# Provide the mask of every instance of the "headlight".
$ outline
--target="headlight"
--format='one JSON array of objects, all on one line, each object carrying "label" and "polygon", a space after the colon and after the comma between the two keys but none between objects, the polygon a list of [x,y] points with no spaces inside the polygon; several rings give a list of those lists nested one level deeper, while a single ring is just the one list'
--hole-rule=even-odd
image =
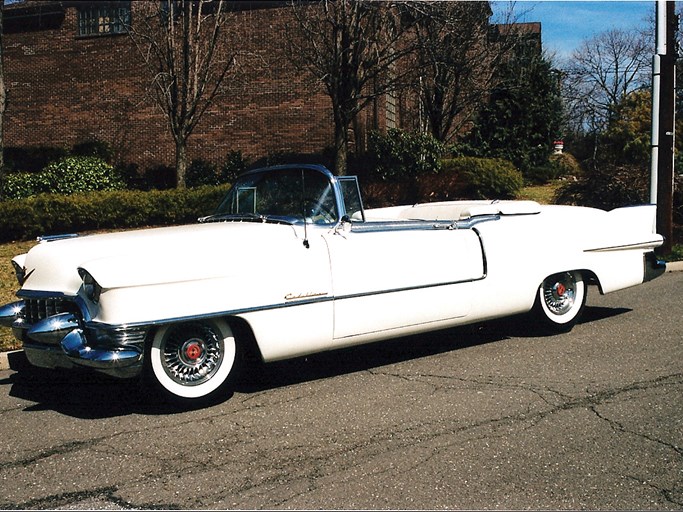
[{"label": "headlight", "polygon": [[23,285],[25,281],[26,273],[26,269],[15,261],[13,260],[12,259],[12,264],[14,268],[15,274],[18,282],[20,286],[24,286]]},{"label": "headlight", "polygon": [[102,288],[95,280],[85,269],[79,268],[78,271],[80,276],[83,281],[83,290],[86,297],[95,303],[98,303],[102,289]]}]

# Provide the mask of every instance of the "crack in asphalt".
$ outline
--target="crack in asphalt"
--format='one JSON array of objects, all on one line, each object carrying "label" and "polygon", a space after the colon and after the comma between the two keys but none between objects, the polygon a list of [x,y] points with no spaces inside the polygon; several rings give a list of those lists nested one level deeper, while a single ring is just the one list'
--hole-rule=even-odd
[{"label": "crack in asphalt", "polygon": [[[3,505],[6,510],[49,509],[65,508],[71,505],[76,505],[87,500],[98,499],[106,501],[108,505],[112,505],[124,510],[180,510],[179,506],[172,504],[151,504],[147,503],[141,504],[133,504],[122,499],[115,494],[119,489],[115,486],[107,486],[84,491],[67,492],[34,499],[19,504]],[[109,510],[114,507],[108,507]]]},{"label": "crack in asphalt", "polygon": [[[373,375],[390,377],[432,386],[435,390],[454,387],[433,382],[435,378],[472,385],[472,389],[491,388],[498,390],[523,390],[534,394],[549,407],[540,411],[531,412],[530,408],[518,413],[459,425],[455,417],[448,425],[441,420],[411,424],[397,429],[395,423],[390,430],[379,431],[350,445],[342,442],[329,444],[324,447],[314,447],[317,453],[311,453],[311,446],[305,442],[273,448],[265,448],[247,451],[249,457],[239,462],[244,469],[242,482],[211,496],[211,500],[237,498],[251,491],[270,486],[305,482],[303,489],[273,501],[271,505],[280,507],[320,488],[321,479],[335,475],[341,476],[340,483],[346,483],[366,477],[367,473],[357,475],[347,473],[359,464],[358,457],[344,458],[350,453],[361,455],[362,461],[369,461],[383,453],[403,451],[408,447],[416,447],[443,437],[488,428],[493,430],[479,433],[474,439],[489,439],[506,435],[495,431],[507,425],[523,423],[521,428],[527,430],[549,416],[558,412],[579,408],[590,410],[600,419],[608,422],[616,431],[639,436],[673,450],[679,456],[683,454],[679,447],[645,434],[631,431],[623,425],[599,412],[596,407],[625,393],[683,383],[683,374],[674,374],[646,381],[635,382],[617,389],[608,389],[581,397],[572,397],[550,387],[524,383],[504,382],[492,377],[481,377],[474,379],[434,374],[423,374],[408,376],[390,372],[370,371]],[[121,508],[172,509],[187,508],[187,504],[135,504],[116,496],[120,488],[134,482],[138,484],[161,478],[189,476],[215,469],[230,467],[234,474],[235,460],[207,460],[200,451],[196,460],[180,469],[173,465],[174,461],[188,462],[186,452],[181,458],[146,455],[152,460],[163,462],[162,467],[147,475],[137,475],[134,481],[122,481],[115,485],[83,491],[73,491],[30,500],[19,504],[0,504],[5,509],[50,508],[78,503],[87,499],[101,498]],[[82,441],[69,442],[18,461],[0,463],[0,469],[30,466],[52,456],[62,455],[93,448],[106,452],[121,453],[113,447],[97,447],[104,441],[114,440],[118,437],[154,430],[150,428],[126,431]],[[459,439],[439,444],[438,448],[423,445],[424,453],[410,465],[382,467],[372,471],[373,475],[389,472],[408,473],[425,464],[444,450],[463,441]],[[676,489],[661,488],[648,484],[669,502],[677,506],[682,504],[675,498]],[[200,418],[202,422],[219,420],[239,412],[233,410]],[[197,418],[190,417],[171,426],[176,428],[189,424],[196,426]],[[249,404],[246,400],[241,402],[245,410],[262,408],[264,404]],[[195,504],[203,503],[209,496],[194,496]],[[233,420],[234,427],[242,431],[248,427]],[[272,460],[279,461],[276,469],[272,465]],[[550,398],[561,399],[558,403]]]},{"label": "crack in asphalt", "polygon": [[53,447],[48,450],[42,451],[31,457],[25,458],[17,461],[5,462],[0,463],[0,470],[9,469],[19,467],[23,468],[28,467],[40,461],[56,455],[63,455],[79,451],[84,448],[92,447],[105,438],[96,438],[91,440],[79,441],[74,441]]},{"label": "crack in asphalt", "polygon": [[676,488],[670,489],[662,488],[652,483],[632,475],[624,475],[625,477],[642,485],[645,485],[654,490],[658,492],[665,500],[673,505],[679,506],[683,506],[683,500],[676,499],[674,496],[674,492],[682,492]]},{"label": "crack in asphalt", "polygon": [[630,434],[664,446],[665,447],[671,449],[679,455],[683,456],[683,449],[671,443],[663,441],[644,433],[634,431],[627,428],[617,421],[609,418],[597,410],[595,406],[590,408],[595,415],[602,420],[606,421],[616,432],[620,432],[626,434]]}]

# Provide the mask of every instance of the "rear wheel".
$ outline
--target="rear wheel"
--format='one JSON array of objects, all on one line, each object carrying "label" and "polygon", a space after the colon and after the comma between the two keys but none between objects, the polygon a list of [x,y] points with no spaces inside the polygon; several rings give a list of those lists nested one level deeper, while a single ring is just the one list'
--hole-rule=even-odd
[{"label": "rear wheel", "polygon": [[566,332],[572,329],[580,317],[585,305],[587,294],[586,286],[581,273],[577,271],[570,271],[552,275],[545,279],[539,288],[536,303],[534,310],[535,315],[542,325],[552,332]]},{"label": "rear wheel", "polygon": [[164,397],[177,404],[186,405],[207,403],[229,392],[229,387],[233,383],[241,362],[241,355],[238,344],[229,325],[224,320],[209,320],[165,325],[157,331],[149,347],[146,359],[146,368],[148,375]]}]

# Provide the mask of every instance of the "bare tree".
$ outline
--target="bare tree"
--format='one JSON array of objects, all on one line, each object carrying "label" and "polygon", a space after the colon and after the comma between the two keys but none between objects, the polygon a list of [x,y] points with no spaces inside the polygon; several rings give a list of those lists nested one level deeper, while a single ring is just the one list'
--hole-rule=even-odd
[{"label": "bare tree", "polygon": [[458,129],[481,104],[490,88],[496,61],[500,55],[500,48],[487,43],[491,11],[488,2],[452,2],[412,1],[405,4],[412,21],[412,31],[414,35],[415,53],[416,86],[426,121],[426,128],[437,140],[448,142]]},{"label": "bare tree", "polygon": [[294,19],[290,33],[290,58],[297,67],[308,72],[323,84],[332,102],[334,125],[335,172],[340,175],[346,173],[349,128],[357,114],[375,98],[388,92],[396,90],[404,81],[408,70],[397,63],[411,51],[405,41],[400,8],[395,2],[370,2],[359,0],[322,0],[318,2],[308,2],[301,0],[292,0]]},{"label": "bare tree", "polygon": [[651,44],[643,33],[613,29],[601,33],[590,39],[584,41],[578,49],[574,51],[568,64],[563,71],[565,79],[563,84],[565,100],[572,118],[575,130],[601,131],[616,115],[616,108],[624,97],[638,89],[649,86],[651,78]]},{"label": "bare tree", "polygon": [[185,176],[188,165],[186,152],[188,139],[204,113],[221,89],[224,79],[235,63],[235,52],[231,53],[227,40],[226,24],[228,19],[225,0],[164,0],[160,2],[144,2],[136,3],[135,25],[129,27],[129,33],[142,57],[151,77],[151,89],[156,103],[167,117],[175,145],[175,156],[178,188],[185,188]]}]

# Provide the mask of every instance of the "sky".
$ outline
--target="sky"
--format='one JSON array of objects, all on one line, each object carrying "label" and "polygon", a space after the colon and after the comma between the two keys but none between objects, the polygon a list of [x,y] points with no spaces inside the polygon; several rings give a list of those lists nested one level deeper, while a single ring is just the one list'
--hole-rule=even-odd
[{"label": "sky", "polygon": [[[656,1],[548,1],[544,0],[536,1],[516,1],[516,12],[520,15],[519,22],[542,22],[542,46],[550,55],[554,54],[559,58],[567,58],[582,41],[608,29],[635,30],[647,29],[654,19]],[[492,1],[494,14],[509,7],[509,1]]]}]

